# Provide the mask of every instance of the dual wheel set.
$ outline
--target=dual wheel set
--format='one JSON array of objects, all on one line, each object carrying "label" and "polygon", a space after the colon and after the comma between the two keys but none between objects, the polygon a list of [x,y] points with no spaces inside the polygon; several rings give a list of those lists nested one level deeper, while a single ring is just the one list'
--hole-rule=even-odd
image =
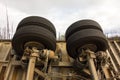
[{"label": "dual wheel set", "polygon": [[[56,30],[53,24],[48,20],[44,18],[36,16],[32,16],[25,18],[19,23],[17,28],[16,31],[15,35],[13,36],[12,43],[13,48],[18,56],[22,57],[23,54],[26,47],[26,44],[29,42],[35,42],[39,43],[39,46],[33,45],[29,46],[31,45],[27,46],[30,47],[34,46],[38,48],[39,50],[46,49],[55,51],[56,49]],[[82,49],[84,49],[88,48],[93,51],[95,52],[100,51],[105,51],[108,47],[107,39],[106,39],[105,35],[104,35],[100,25],[95,21],[91,20],[82,20],[78,21],[69,26],[69,27],[66,32],[65,36],[66,40],[66,45],[69,56],[75,59],[76,58],[78,58],[80,54]]]}]

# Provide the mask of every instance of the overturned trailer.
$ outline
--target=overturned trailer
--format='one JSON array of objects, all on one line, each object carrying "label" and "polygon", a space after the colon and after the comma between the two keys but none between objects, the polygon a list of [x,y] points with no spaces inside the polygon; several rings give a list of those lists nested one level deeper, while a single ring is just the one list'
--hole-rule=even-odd
[{"label": "overturned trailer", "polygon": [[24,19],[19,23],[15,34],[12,40],[2,40],[0,43],[0,80],[120,80],[120,40],[110,40],[106,38],[99,24],[96,22],[92,20],[81,20],[74,23],[68,28],[65,35],[66,41],[56,41],[56,31],[52,23],[46,19],[41,17],[33,16]]}]

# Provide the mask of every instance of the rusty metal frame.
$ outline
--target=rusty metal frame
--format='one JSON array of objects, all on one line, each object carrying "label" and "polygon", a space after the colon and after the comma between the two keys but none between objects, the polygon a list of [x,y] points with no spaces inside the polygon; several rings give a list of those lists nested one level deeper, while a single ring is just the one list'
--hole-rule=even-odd
[{"label": "rusty metal frame", "polygon": [[[114,48],[114,47],[111,47],[113,45],[108,44],[110,45],[110,48],[111,46],[110,50],[107,50],[106,52],[110,58],[111,62],[113,66],[113,69],[115,70],[110,70],[104,66],[102,66],[102,70],[104,71],[105,77],[106,79],[110,79],[111,78],[113,80],[120,80],[116,78],[116,76],[115,72],[120,72],[119,68],[117,67],[120,67],[115,65],[119,62],[116,63],[114,59],[117,59],[113,57],[115,56],[114,55],[116,55],[118,59],[117,61],[119,61],[120,57],[116,54],[113,52],[115,51],[111,49],[113,48]],[[21,61],[17,61],[14,56],[12,59],[8,61],[9,60],[0,60],[0,62],[1,65],[2,64],[2,66],[0,65],[0,68],[1,67],[5,67],[6,67],[5,76],[4,75],[4,80],[14,80],[13,77],[15,73],[14,72],[16,66],[18,66],[22,67],[23,63],[22,65]],[[49,75],[53,70],[52,68],[57,68],[61,70],[63,69],[61,68],[72,69],[70,68],[72,68],[72,62],[68,61],[65,62],[64,60],[62,61],[57,64],[50,64],[48,72]],[[48,74],[45,74],[39,70],[39,69],[35,67],[33,70],[33,72],[38,74],[38,76],[44,77],[48,76],[46,75]],[[24,68],[24,71],[22,71],[23,74],[17,77],[20,77],[21,79],[22,80],[26,80],[26,76],[28,75],[27,72],[27,68]],[[119,51],[120,49],[120,44],[119,46],[117,41],[112,42],[114,41],[111,42],[116,45],[115,46],[115,48],[117,48]],[[47,79],[48,80],[53,80],[52,77],[54,75],[50,75]],[[69,75],[62,76],[62,75],[58,77],[62,77],[64,77],[62,78],[60,79],[64,79],[67,80],[65,79],[67,78],[63,78],[66,77]],[[92,58],[89,56],[88,59],[89,57],[88,61]],[[94,64],[90,62],[89,62],[89,65]],[[36,77],[37,77],[37,76],[33,76]],[[91,61],[93,62],[93,60]],[[66,69],[64,69],[62,70],[64,70]],[[31,80],[33,80],[32,78]],[[56,80],[55,78],[54,80]],[[2,68],[1,69],[2,71]]]}]

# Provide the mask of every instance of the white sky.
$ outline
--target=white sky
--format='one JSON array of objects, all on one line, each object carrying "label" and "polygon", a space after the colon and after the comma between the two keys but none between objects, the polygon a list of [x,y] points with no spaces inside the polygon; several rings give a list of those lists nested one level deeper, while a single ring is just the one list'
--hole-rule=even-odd
[{"label": "white sky", "polygon": [[116,34],[120,35],[120,0],[0,0],[0,27],[2,27],[6,26],[6,8],[5,10],[6,5],[7,5],[9,17],[10,25],[12,25],[14,26],[14,30],[16,29],[17,25],[23,18],[28,16],[31,15],[39,16],[47,18],[49,20],[55,25],[57,32],[64,34],[66,30],[70,25],[76,21],[84,19],[92,19],[96,21],[100,24],[104,31],[104,33],[111,33],[116,35]]}]

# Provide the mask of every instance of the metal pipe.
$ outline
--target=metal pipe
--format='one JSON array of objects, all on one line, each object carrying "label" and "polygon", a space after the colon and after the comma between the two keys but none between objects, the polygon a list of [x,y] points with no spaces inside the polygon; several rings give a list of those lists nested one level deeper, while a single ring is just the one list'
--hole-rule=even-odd
[{"label": "metal pipe", "polygon": [[11,70],[14,66],[13,67],[12,62],[16,59],[16,55],[14,55],[14,56],[8,64],[4,77],[4,80],[9,80],[9,78],[11,74]]},{"label": "metal pipe", "polygon": [[106,52],[107,54],[110,58],[112,64],[115,71],[118,72],[120,70],[118,70],[114,60],[113,59],[111,54],[110,56],[110,52],[107,50]]},{"label": "metal pipe", "polygon": [[101,66],[104,73],[106,79],[110,79],[111,77],[111,73],[108,69],[107,67],[103,66]]},{"label": "metal pipe", "polygon": [[115,63],[119,66],[117,66],[119,70],[120,63],[120,59],[118,55],[115,51],[113,45],[112,47],[112,43],[109,43],[110,48],[117,62]]},{"label": "metal pipe", "polygon": [[93,58],[89,55],[92,53],[87,53],[87,58],[89,65],[89,67],[92,77],[93,80],[99,80],[97,75],[96,68],[95,67]]},{"label": "metal pipe", "polygon": [[31,56],[29,62],[27,74],[27,76],[26,80],[33,80],[34,72],[36,60],[36,57],[35,56]]}]

